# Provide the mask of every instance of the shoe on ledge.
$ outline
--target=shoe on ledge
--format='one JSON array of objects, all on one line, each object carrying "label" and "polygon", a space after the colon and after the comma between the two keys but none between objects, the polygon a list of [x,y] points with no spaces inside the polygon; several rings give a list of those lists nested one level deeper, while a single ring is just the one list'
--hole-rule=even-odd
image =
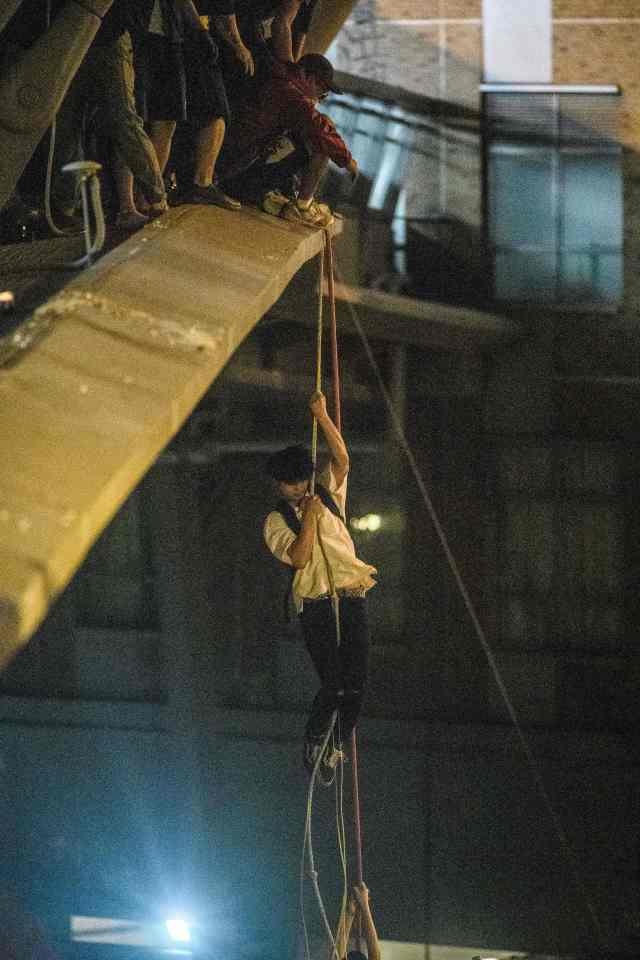
[{"label": "shoe on ledge", "polygon": [[128,232],[133,232],[142,228],[148,223],[149,218],[145,215],[136,210],[118,213],[114,224],[116,228],[124,230]]},{"label": "shoe on ledge", "polygon": [[293,222],[302,223],[306,225],[324,228],[330,226],[334,221],[333,215],[326,205],[312,201],[310,205],[306,206],[301,205],[298,201],[292,200],[283,207],[280,216],[284,219]]},{"label": "shoe on ledge", "polygon": [[217,185],[213,183],[206,186],[194,184],[184,196],[183,202],[191,204],[215,205],[225,209],[237,211],[241,209],[242,205],[239,201],[225,194]]}]

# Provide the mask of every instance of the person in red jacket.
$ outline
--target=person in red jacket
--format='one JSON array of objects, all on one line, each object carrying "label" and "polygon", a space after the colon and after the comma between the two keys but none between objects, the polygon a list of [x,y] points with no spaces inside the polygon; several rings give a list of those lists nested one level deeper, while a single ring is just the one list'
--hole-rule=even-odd
[{"label": "person in red jacket", "polygon": [[317,110],[317,104],[331,92],[341,93],[335,84],[333,67],[328,59],[319,54],[307,54],[296,63],[287,63],[258,90],[254,99],[244,105],[230,123],[220,160],[220,176],[226,183],[238,179],[247,171],[254,175],[256,166],[264,170],[273,165],[265,163],[283,136],[289,134],[304,145],[303,155],[297,154],[294,162],[298,164],[299,185],[297,198],[283,204],[280,214],[285,219],[317,226],[327,226],[333,219],[328,207],[315,201],[314,196],[320,181],[330,161],[349,172],[354,180],[358,171],[357,163],[330,119]]}]

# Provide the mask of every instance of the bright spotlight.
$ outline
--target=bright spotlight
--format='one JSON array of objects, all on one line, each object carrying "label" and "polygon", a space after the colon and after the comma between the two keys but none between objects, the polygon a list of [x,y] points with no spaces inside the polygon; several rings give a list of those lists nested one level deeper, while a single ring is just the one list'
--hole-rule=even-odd
[{"label": "bright spotlight", "polygon": [[171,915],[164,923],[172,940],[184,943],[190,942],[191,938],[190,925],[191,927],[191,921],[183,915],[179,914]]}]

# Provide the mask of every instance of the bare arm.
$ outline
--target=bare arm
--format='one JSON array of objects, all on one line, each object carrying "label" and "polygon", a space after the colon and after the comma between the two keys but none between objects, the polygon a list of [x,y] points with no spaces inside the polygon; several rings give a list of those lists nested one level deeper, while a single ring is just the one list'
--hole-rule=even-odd
[{"label": "bare arm", "polygon": [[299,10],[301,0],[283,0],[278,9],[274,18],[271,29],[273,52],[280,61],[290,61],[294,60],[292,45],[292,24]]},{"label": "bare arm", "polygon": [[368,960],[381,960],[381,955],[379,941],[369,904],[369,891],[364,883],[359,883],[354,888],[354,893],[359,904],[364,938],[366,942],[367,948]]},{"label": "bare arm", "polygon": [[346,957],[347,953],[351,930],[357,909],[357,903],[351,896],[342,910],[339,920],[335,945],[335,951],[331,950],[331,957],[340,960]]},{"label": "bare arm", "polygon": [[330,451],[333,474],[337,487],[341,485],[349,469],[349,455],[343,437],[329,416],[326,407],[326,401],[323,393],[317,393],[312,396],[310,403],[310,409],[322,431]]},{"label": "bare arm", "polygon": [[307,33],[302,33],[296,36],[292,34],[292,50],[294,63],[296,62],[303,56],[306,41]]},{"label": "bare arm", "polygon": [[235,14],[228,15],[218,15],[213,18],[213,22],[217,32],[222,38],[231,48],[235,57],[239,62],[242,68],[246,74],[253,76],[255,69],[253,58],[251,53],[244,43],[240,34]]}]

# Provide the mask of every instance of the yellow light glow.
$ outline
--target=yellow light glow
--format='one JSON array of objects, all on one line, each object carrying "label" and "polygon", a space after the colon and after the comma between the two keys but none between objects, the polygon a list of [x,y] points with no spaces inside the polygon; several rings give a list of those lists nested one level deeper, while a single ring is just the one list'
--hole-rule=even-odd
[{"label": "yellow light glow", "polygon": [[371,513],[360,517],[355,517],[351,519],[351,525],[353,529],[360,531],[376,532],[382,527],[382,517],[378,514]]}]

